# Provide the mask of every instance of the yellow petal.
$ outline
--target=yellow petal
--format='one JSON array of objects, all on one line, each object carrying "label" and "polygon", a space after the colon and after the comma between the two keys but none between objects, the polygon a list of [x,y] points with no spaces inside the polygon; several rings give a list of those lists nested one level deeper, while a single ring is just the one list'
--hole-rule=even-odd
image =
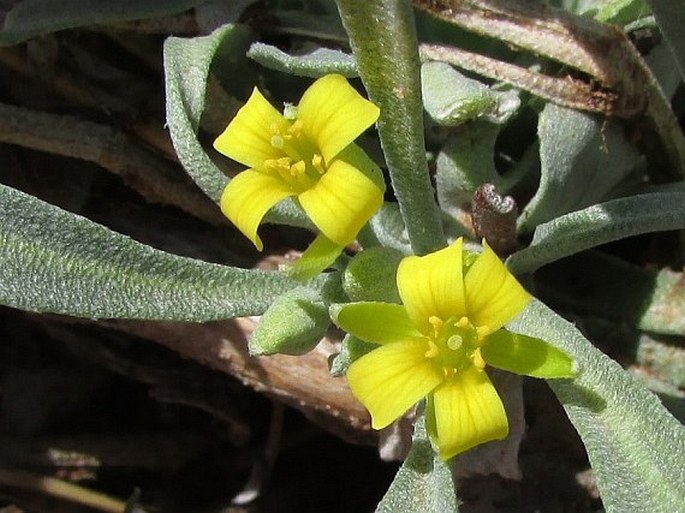
[{"label": "yellow petal", "polygon": [[345,331],[365,341],[383,344],[421,337],[420,333],[409,318],[405,309],[402,305],[378,302],[358,302],[346,304],[333,305],[330,310],[331,317],[336,325]]},{"label": "yellow petal", "polygon": [[302,131],[320,150],[325,162],[329,163],[337,154],[351,143],[378,119],[380,111],[374,104],[363,98],[341,75],[331,74],[319,79],[310,86],[302,97],[298,107],[297,119],[302,121]]},{"label": "yellow petal", "polygon": [[417,327],[425,333],[430,333],[431,326],[428,320],[434,315],[445,321],[452,316],[460,317],[466,314],[462,273],[462,241],[460,237],[448,247],[422,257],[412,256],[404,258],[399,265],[397,273],[397,283],[400,296],[409,315]]},{"label": "yellow petal", "polygon": [[283,132],[291,125],[266,99],[255,86],[252,94],[246,103],[238,112],[223,133],[218,136],[214,143],[214,148],[226,156],[251,168],[262,168],[266,159],[274,159],[284,156],[283,151],[271,145],[271,139],[275,129]]},{"label": "yellow petal", "polygon": [[508,423],[505,410],[500,398],[485,372],[474,367],[470,366],[457,374],[450,380],[435,389],[429,397],[427,413],[427,426],[429,434],[438,448],[441,459],[446,460],[466,450],[482,443],[506,437],[508,433]]},{"label": "yellow petal", "polygon": [[382,429],[404,414],[407,410],[437,386],[443,379],[443,371],[425,357],[427,342],[418,340],[408,340],[384,345],[363,356],[351,364],[347,373],[347,379],[353,394],[370,411],[373,429]]},{"label": "yellow petal", "polygon": [[263,244],[257,233],[257,229],[261,221],[270,208],[286,197],[296,194],[287,184],[278,178],[260,173],[249,168],[235,176],[224,189],[220,202],[222,212],[247,238],[251,240],[260,252],[263,248]]},{"label": "yellow petal", "polygon": [[526,307],[531,298],[530,294],[522,287],[484,240],[483,245],[483,251],[468,270],[464,278],[467,310],[471,322],[477,326],[488,326],[491,331],[495,331],[511,320]]},{"label": "yellow petal", "polygon": [[359,231],[382,204],[383,198],[383,189],[378,186],[375,176],[381,172],[357,145],[349,145],[331,164],[327,171],[314,186],[298,195],[298,199],[302,207],[313,222],[325,236],[343,247],[353,241]]}]

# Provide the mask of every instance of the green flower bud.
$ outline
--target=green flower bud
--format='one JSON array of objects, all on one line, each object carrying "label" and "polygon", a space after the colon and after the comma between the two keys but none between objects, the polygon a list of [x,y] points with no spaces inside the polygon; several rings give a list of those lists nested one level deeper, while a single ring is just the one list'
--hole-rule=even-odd
[{"label": "green flower bud", "polygon": [[268,355],[279,353],[294,355],[300,355],[312,350],[325,334],[330,323],[327,307],[319,296],[317,292],[305,287],[298,287],[284,294],[275,300],[262,317],[248,344],[249,350],[252,355]]}]

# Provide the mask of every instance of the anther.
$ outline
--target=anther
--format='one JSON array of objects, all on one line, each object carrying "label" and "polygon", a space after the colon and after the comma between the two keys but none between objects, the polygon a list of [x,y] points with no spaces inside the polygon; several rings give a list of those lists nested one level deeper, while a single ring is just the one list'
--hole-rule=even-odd
[{"label": "anther", "polygon": [[427,351],[425,352],[424,356],[427,358],[434,358],[438,356],[439,354],[439,349],[435,343],[433,341],[429,339],[428,342],[429,347]]},{"label": "anther", "polygon": [[486,364],[481,354],[480,347],[473,352],[472,359],[473,365],[477,368],[481,370],[485,368]]},{"label": "anther", "polygon": [[292,160],[288,157],[282,157],[277,159],[267,159],[264,163],[267,168],[276,171],[280,173],[283,172],[289,171],[291,166]]},{"label": "anther", "polygon": [[286,138],[288,139],[295,138],[299,138],[301,135],[302,125],[302,121],[300,120],[296,120],[287,130]]},{"label": "anther", "polygon": [[290,166],[290,173],[293,177],[302,175],[306,170],[306,165],[304,161],[301,160],[296,163]]},{"label": "anther", "polygon": [[312,158],[312,164],[319,174],[323,175],[326,171],[325,166],[324,168],[323,157],[319,154],[314,154]]},{"label": "anther", "polygon": [[480,327],[476,327],[477,342],[482,343],[487,336],[491,334],[491,329],[487,326],[478,326]]},{"label": "anther", "polygon": [[435,316],[431,316],[428,320],[429,324],[433,327],[433,334],[434,338],[437,338],[444,323],[443,322],[439,317]]}]

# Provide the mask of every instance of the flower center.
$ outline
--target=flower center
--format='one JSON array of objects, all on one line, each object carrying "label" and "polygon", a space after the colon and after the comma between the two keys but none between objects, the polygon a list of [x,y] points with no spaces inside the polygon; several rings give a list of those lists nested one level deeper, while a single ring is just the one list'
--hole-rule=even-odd
[{"label": "flower center", "polygon": [[487,327],[475,327],[466,316],[460,318],[452,317],[444,321],[436,316],[431,316],[429,322],[432,327],[432,333],[427,337],[429,348],[425,354],[426,358],[435,359],[436,364],[442,367],[446,377],[450,377],[459,371],[470,365],[474,365],[481,370],[486,365],[479,351],[487,334]]},{"label": "flower center", "polygon": [[272,147],[282,151],[283,157],[265,160],[266,169],[277,174],[290,185],[301,192],[312,187],[327,170],[322,156],[316,147],[302,132],[302,124],[301,120],[295,120],[285,131],[281,130],[275,125],[271,127],[271,134],[270,143]]}]

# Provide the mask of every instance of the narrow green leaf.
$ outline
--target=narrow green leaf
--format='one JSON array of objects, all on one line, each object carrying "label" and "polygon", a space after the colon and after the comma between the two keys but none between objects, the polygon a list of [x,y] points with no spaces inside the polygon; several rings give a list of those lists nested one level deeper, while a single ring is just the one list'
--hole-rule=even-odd
[{"label": "narrow green leaf", "polygon": [[593,247],[616,240],[644,233],[659,231],[685,229],[685,192],[664,192],[646,194],[613,200],[561,216],[536,228],[531,245],[512,255],[507,261],[507,265],[514,274],[531,272],[548,263]]},{"label": "narrow green leaf", "polygon": [[296,55],[290,55],[274,46],[259,42],[255,42],[250,47],[247,56],[267,68],[294,75],[315,78],[331,73],[337,73],[349,78],[357,78],[358,74],[354,57],[341,51],[327,48],[317,48],[307,53]]},{"label": "narrow green leaf", "polygon": [[653,11],[658,25],[665,38],[666,42],[671,50],[676,62],[682,78],[685,80],[685,6],[681,0],[647,0]]},{"label": "narrow green leaf", "polygon": [[[199,141],[197,135],[202,115],[206,107],[206,87],[211,67],[215,61],[222,63],[222,75],[242,74],[248,65],[245,54],[253,37],[252,33],[247,27],[239,25],[228,25],[215,30],[211,35],[189,39],[171,37],[166,40],[164,46],[164,63],[166,87],[166,108],[167,122],[174,147],[182,164],[189,175],[205,194],[218,203],[222,192],[230,179],[215,165]],[[267,216],[267,221],[302,226],[311,226],[303,212],[289,198],[275,206]]]},{"label": "narrow green leaf", "polygon": [[262,314],[276,297],[298,285],[280,273],[234,268],[173,255],[150,247],[19,191],[0,185],[0,304],[25,310],[55,313],[92,318],[116,318],[200,321]]},{"label": "narrow green leaf", "polygon": [[681,510],[685,499],[685,429],[662,405],[657,397],[647,390],[644,385],[587,341],[576,328],[535,299],[526,310],[508,326],[513,331],[546,340],[573,357],[579,369],[579,375],[573,380],[548,380],[549,385],[562,403],[570,419],[582,438],[592,465],[607,513],[639,512],[670,513]]},{"label": "narrow green leaf", "polygon": [[222,192],[229,179],[224,174],[211,160],[197,138],[201,117],[205,107],[206,86],[212,62],[219,51],[233,53],[237,56],[246,52],[252,36],[250,31],[245,27],[237,25],[229,25],[216,30],[210,35],[191,39],[170,37],[164,43],[164,62],[166,89],[167,124],[174,147],[182,164],[190,176],[206,195],[218,203]]},{"label": "narrow green leaf", "polygon": [[358,65],[359,73],[371,101],[380,107],[381,113],[378,123],[378,132],[395,193],[413,250],[417,254],[424,254],[444,247],[445,241],[440,218],[440,212],[434,197],[425,154],[425,148],[418,45],[411,2],[407,0],[383,0],[377,1],[337,0],[338,8]]},{"label": "narrow green leaf", "polygon": [[407,458],[399,470],[390,487],[376,509],[374,513],[458,513],[456,493],[451,471],[448,465],[439,459],[432,447],[427,435],[425,425],[425,419],[422,415],[415,423],[412,448]]},{"label": "narrow green leaf", "polygon": [[680,411],[684,414],[678,418],[685,423],[685,349],[682,338],[673,340],[666,337],[657,338],[652,335],[643,334],[639,338],[635,359],[637,364],[646,369],[651,377],[672,385],[674,389],[671,394],[681,399]]},{"label": "narrow green leaf", "polygon": [[104,2],[100,0],[21,0],[3,4],[1,12],[3,16],[0,28],[0,46],[14,45],[37,36],[65,29],[98,24],[104,24],[150,18],[175,14],[189,9],[202,2],[202,0],[150,0],[146,1],[132,0],[119,0],[115,2]]},{"label": "narrow green leaf", "polygon": [[521,231],[530,231],[537,225],[548,221],[558,216],[587,207],[602,200],[632,171],[639,156],[637,151],[627,140],[622,126],[617,122],[613,122],[597,116],[548,103],[540,115],[538,126],[540,145],[541,178],[538,190],[523,211],[518,222]]}]

